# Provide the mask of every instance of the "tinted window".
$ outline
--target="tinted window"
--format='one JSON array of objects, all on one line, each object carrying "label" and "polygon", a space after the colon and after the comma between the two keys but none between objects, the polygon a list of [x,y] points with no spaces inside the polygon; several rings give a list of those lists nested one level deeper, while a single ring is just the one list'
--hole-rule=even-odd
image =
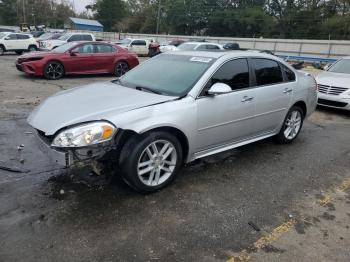
[{"label": "tinted window", "polygon": [[284,65],[281,64],[282,69],[284,72],[286,76],[287,80],[288,81],[295,81],[295,75],[293,71],[288,68]]},{"label": "tinted window", "polygon": [[206,48],[210,50],[217,50],[220,48],[218,46],[214,45],[206,45]]},{"label": "tinted window", "polygon": [[134,40],[132,43],[132,45],[139,46],[146,46],[146,41],[142,40]]},{"label": "tinted window", "polygon": [[81,45],[73,50],[74,52],[81,53],[93,53],[94,47],[92,44],[83,44],[85,45]]},{"label": "tinted window", "polygon": [[266,85],[273,84],[281,82],[283,82],[282,72],[280,68],[278,63],[275,61],[267,59],[253,59],[255,65],[255,69],[256,79],[257,85]]},{"label": "tinted window", "polygon": [[249,73],[248,64],[246,59],[237,59],[228,62],[223,65],[213,76],[211,80],[210,85],[208,88],[214,84],[219,82],[220,83],[224,83],[230,86],[232,90],[236,90],[246,88],[250,87],[249,86]]},{"label": "tinted window", "polygon": [[30,37],[27,35],[25,35],[17,34],[17,39],[21,39],[21,40],[25,39],[29,39]]},{"label": "tinted window", "polygon": [[93,40],[91,35],[81,35],[81,40],[84,41],[92,41]]},{"label": "tinted window", "polygon": [[16,34],[11,34],[6,37],[10,40],[17,40],[17,38]]},{"label": "tinted window", "polygon": [[112,46],[108,45],[95,45],[96,49],[96,52],[99,53],[111,53],[115,51],[115,50]]}]

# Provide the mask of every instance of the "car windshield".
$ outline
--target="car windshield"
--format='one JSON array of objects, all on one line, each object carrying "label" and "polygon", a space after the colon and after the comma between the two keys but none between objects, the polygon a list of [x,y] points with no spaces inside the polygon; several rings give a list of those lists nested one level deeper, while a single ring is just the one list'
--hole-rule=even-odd
[{"label": "car windshield", "polygon": [[132,41],[129,39],[124,39],[118,42],[121,44],[128,44]]},{"label": "car windshield", "polygon": [[44,40],[49,38],[54,34],[50,33],[45,33],[41,35],[38,39],[40,40]]},{"label": "car windshield", "polygon": [[0,33],[0,39],[4,38],[6,34],[4,33]]},{"label": "car windshield", "polygon": [[194,44],[186,43],[184,44],[182,44],[178,46],[178,49],[184,51],[186,51],[195,50],[195,49],[197,45],[198,44]]},{"label": "car windshield", "polygon": [[72,34],[65,34],[61,36],[57,39],[59,40],[63,40],[64,41],[68,39],[71,35]]},{"label": "car windshield", "polygon": [[350,59],[342,59],[337,62],[332,66],[330,67],[329,72],[340,73],[350,74]]},{"label": "car windshield", "polygon": [[57,53],[63,53],[70,49],[71,48],[77,45],[77,43],[75,42],[70,42],[65,44],[64,44],[60,46],[59,46],[52,50],[52,52]]},{"label": "car windshield", "polygon": [[188,93],[199,79],[212,64],[216,60],[212,58],[186,56],[182,56],[162,54],[143,63],[120,78],[117,82],[124,86],[166,95],[175,96],[182,96]]}]

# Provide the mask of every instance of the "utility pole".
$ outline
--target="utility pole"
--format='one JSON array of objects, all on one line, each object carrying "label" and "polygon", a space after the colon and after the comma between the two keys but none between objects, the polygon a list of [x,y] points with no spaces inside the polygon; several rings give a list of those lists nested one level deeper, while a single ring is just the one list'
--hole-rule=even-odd
[{"label": "utility pole", "polygon": [[160,21],[161,5],[161,0],[158,0],[158,7],[157,18],[156,33],[158,36],[159,32]]}]

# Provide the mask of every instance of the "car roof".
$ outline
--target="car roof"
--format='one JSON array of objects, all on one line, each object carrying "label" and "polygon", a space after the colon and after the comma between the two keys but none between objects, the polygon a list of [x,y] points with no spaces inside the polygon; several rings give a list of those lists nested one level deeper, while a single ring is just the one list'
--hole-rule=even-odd
[{"label": "car roof", "polygon": [[182,44],[188,44],[203,45],[211,44],[216,45],[221,45],[217,43],[205,42],[185,42]]},{"label": "car roof", "polygon": [[170,51],[165,54],[167,54],[185,56],[203,57],[210,58],[218,59],[222,57],[232,58],[239,57],[257,57],[268,58],[276,60],[281,60],[277,57],[269,54],[264,53],[260,53],[255,51],[251,51],[231,50],[220,50],[216,51]]}]

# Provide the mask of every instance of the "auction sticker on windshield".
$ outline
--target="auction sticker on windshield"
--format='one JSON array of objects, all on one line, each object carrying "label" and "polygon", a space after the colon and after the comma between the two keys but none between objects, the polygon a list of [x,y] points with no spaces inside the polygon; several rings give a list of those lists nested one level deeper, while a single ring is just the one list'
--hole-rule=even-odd
[{"label": "auction sticker on windshield", "polygon": [[211,58],[195,57],[193,57],[189,60],[193,62],[197,62],[208,63],[212,61],[212,60]]}]

